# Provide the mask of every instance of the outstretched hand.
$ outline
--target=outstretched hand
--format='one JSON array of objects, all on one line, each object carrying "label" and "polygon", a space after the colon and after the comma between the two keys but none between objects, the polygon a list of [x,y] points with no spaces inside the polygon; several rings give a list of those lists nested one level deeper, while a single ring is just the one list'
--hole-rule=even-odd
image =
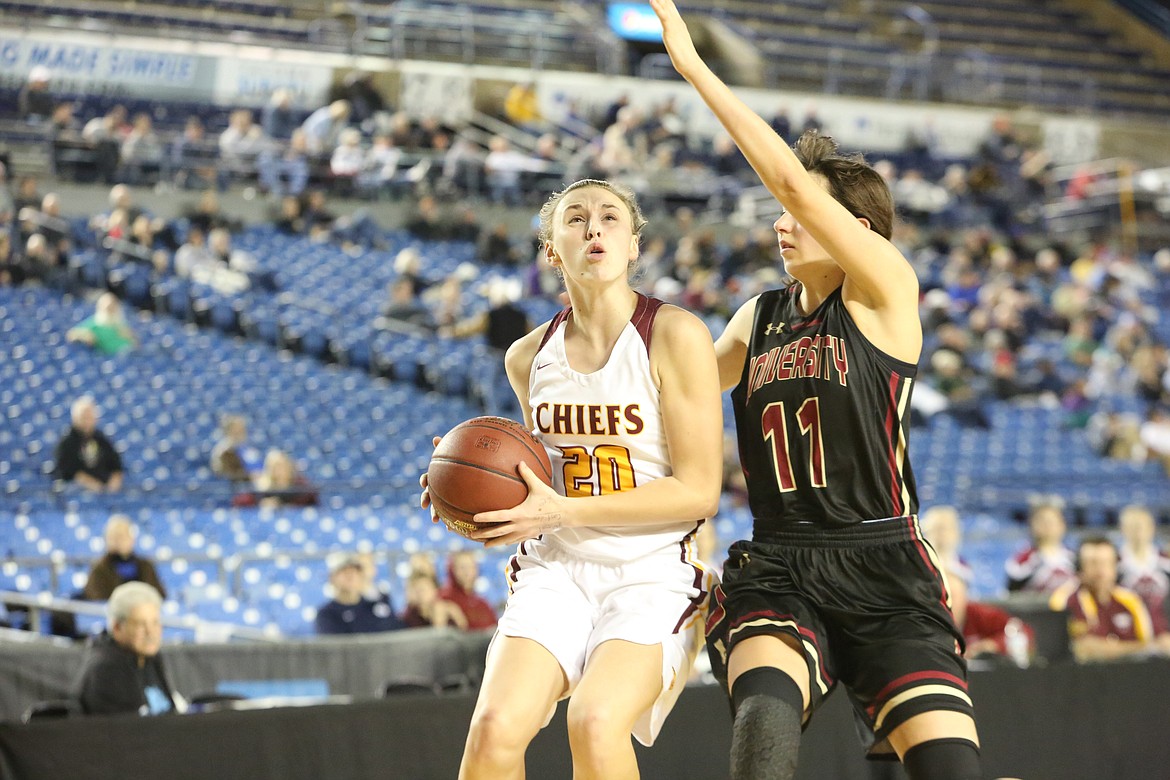
[{"label": "outstretched hand", "polygon": [[564,524],[566,515],[564,502],[567,500],[539,478],[526,463],[520,462],[518,471],[528,487],[528,496],[522,503],[510,509],[479,513],[474,516],[474,522],[482,526],[481,530],[469,535],[471,539],[482,542],[487,547],[516,543],[536,537],[545,532],[554,530]]},{"label": "outstretched hand", "polygon": [[702,64],[688,29],[673,0],[649,0],[663,28],[663,42],[676,70],[687,79],[694,68]]}]

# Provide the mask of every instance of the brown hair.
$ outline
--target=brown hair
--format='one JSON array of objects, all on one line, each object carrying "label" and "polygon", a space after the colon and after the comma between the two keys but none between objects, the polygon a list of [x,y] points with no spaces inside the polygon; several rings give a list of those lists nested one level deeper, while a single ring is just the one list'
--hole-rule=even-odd
[{"label": "brown hair", "polygon": [[540,210],[538,239],[542,242],[550,241],[552,236],[552,219],[557,208],[565,197],[573,191],[587,187],[599,187],[610,191],[620,199],[626,207],[631,217],[632,229],[635,236],[639,236],[647,221],[643,215],[632,190],[623,185],[604,180],[592,179],[583,179],[570,184],[562,190],[552,193]]},{"label": "brown hair", "polygon": [[868,219],[872,230],[887,239],[891,238],[895,211],[893,197],[886,182],[865,160],[861,154],[846,155],[839,152],[838,144],[832,137],[820,135],[815,129],[802,134],[793,146],[795,154],[808,172],[822,175],[828,182],[830,195],[855,216]]}]

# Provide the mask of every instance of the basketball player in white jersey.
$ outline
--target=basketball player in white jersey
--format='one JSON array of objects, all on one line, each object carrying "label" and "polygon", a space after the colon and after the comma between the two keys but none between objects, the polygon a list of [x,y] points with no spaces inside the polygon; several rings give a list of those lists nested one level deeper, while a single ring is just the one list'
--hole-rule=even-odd
[{"label": "basketball player in white jersey", "polygon": [[555,489],[542,484],[525,465],[520,468],[530,496],[514,509],[480,514],[475,521],[499,523],[474,537],[488,545],[520,544],[508,567],[510,597],[488,655],[486,672],[465,748],[460,778],[521,778],[527,744],[549,720],[558,700],[570,696],[567,717],[575,778],[637,778],[638,769],[630,735],[649,746],[684,685],[703,634],[704,607],[712,578],[697,556],[695,534],[718,507],[722,455],[722,412],[714,352],[708,328],[692,314],[636,293],[627,277],[638,255],[638,235],[645,222],[631,192],[608,182],[584,179],[551,196],[540,213],[546,261],[562,274],[571,304],[550,322],[517,341],[506,354],[506,368],[529,427],[543,440],[552,461]]}]

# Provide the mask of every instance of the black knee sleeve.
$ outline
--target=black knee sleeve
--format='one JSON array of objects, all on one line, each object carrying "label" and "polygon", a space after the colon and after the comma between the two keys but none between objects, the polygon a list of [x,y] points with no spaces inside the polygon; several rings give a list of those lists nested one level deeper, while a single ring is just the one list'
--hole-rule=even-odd
[{"label": "black knee sleeve", "polygon": [[972,741],[960,738],[949,738],[925,741],[908,749],[903,758],[903,765],[910,780],[982,780],[983,776],[979,758],[979,749]]},{"label": "black knee sleeve", "polygon": [[745,672],[736,679],[731,691],[734,720],[731,757],[731,780],[789,780],[795,775],[801,732],[803,699],[799,686],[787,674],[773,667],[759,667]]}]

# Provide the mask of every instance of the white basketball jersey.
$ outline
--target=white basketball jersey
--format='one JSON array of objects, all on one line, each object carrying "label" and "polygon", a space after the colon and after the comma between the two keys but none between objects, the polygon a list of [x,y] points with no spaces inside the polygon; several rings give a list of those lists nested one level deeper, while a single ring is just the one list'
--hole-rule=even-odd
[{"label": "white basketball jersey", "polygon": [[[639,295],[634,315],[619,336],[604,368],[586,375],[570,368],[565,351],[565,327],[572,310],[561,311],[551,322],[531,367],[529,390],[530,409],[537,436],[543,441],[552,463],[554,487],[565,496],[589,496],[627,490],[671,474],[659,394],[651,376],[649,353],[654,318],[662,302]],[[628,561],[675,544],[696,527],[696,519],[650,525],[577,528],[564,528],[544,534],[543,538],[594,560]]]}]

